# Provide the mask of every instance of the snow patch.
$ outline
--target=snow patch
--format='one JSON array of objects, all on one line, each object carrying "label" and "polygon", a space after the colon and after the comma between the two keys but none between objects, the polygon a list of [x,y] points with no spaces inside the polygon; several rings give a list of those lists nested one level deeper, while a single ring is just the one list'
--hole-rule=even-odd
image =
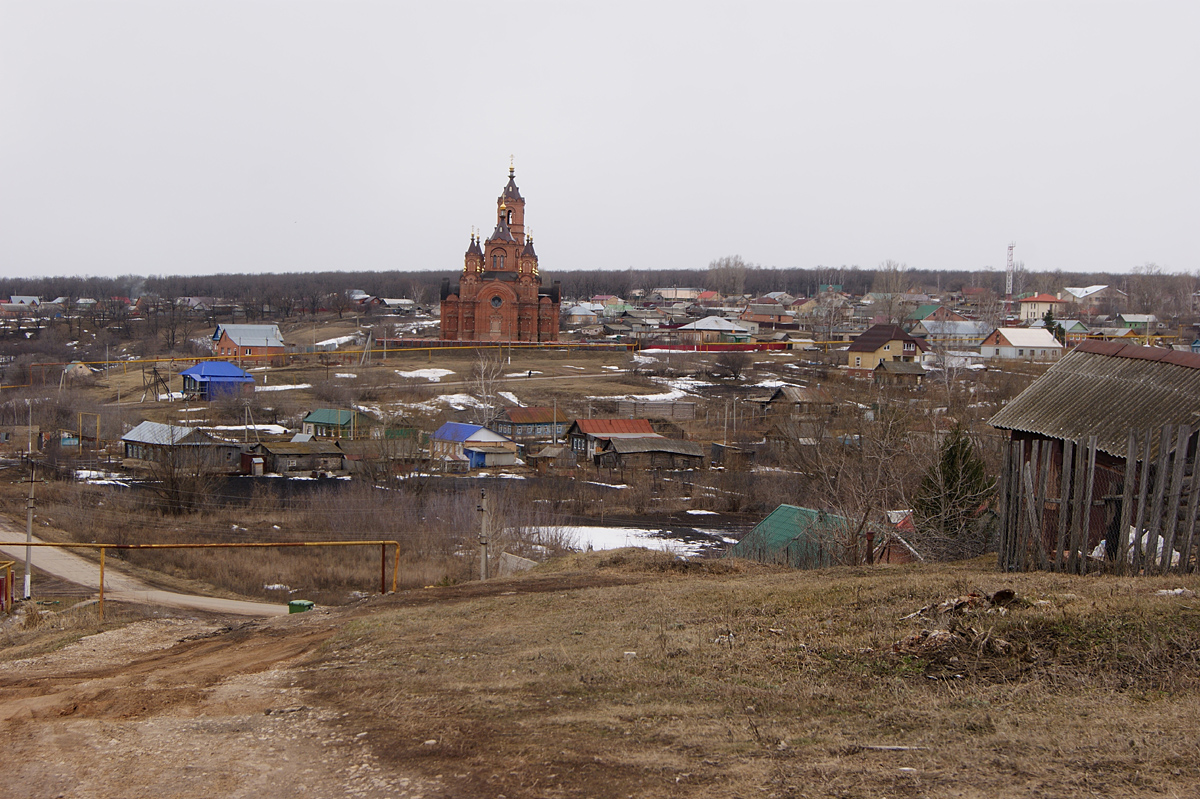
[{"label": "snow patch", "polygon": [[443,377],[454,374],[453,370],[434,368],[428,368],[409,371],[395,370],[396,374],[402,377],[415,379],[424,378],[432,382],[440,382]]},{"label": "snow patch", "polygon": [[312,387],[311,384],[305,383],[290,385],[261,386],[255,385],[255,392],[274,391],[282,391],[289,390],[308,389]]}]

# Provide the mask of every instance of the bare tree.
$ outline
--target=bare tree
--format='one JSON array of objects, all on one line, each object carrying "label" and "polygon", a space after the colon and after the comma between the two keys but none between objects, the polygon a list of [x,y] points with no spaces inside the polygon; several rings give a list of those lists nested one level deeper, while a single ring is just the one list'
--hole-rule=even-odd
[{"label": "bare tree", "polygon": [[885,317],[886,323],[899,324],[904,320],[906,306],[904,295],[905,287],[904,283],[906,266],[894,260],[888,259],[881,263],[875,273],[873,292],[876,296],[879,315]]},{"label": "bare tree", "polygon": [[745,289],[746,272],[748,267],[740,255],[733,255],[719,258],[711,261],[708,267],[708,283],[710,287],[724,295],[740,295],[744,293]]},{"label": "bare tree", "polygon": [[478,425],[487,425],[494,417],[496,408],[498,404],[496,390],[503,373],[503,362],[498,352],[482,349],[477,351],[470,378],[471,393],[479,402],[472,413]]},{"label": "bare tree", "polygon": [[716,366],[723,370],[734,380],[739,380],[752,364],[752,358],[749,353],[741,350],[727,350],[719,353],[715,360]]}]

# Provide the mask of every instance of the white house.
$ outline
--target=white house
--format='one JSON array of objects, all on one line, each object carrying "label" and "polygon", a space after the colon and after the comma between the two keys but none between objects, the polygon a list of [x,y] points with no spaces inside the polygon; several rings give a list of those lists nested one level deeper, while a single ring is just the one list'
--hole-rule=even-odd
[{"label": "white house", "polygon": [[981,355],[986,358],[993,358],[1045,362],[1057,360],[1063,353],[1064,347],[1051,333],[1043,328],[999,328],[992,332],[983,342],[980,349]]}]

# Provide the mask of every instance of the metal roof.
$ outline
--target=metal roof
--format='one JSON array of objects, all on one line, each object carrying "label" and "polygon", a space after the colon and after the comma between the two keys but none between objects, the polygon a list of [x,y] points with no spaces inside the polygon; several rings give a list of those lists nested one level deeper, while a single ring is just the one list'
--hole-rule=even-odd
[{"label": "metal roof", "polygon": [[328,425],[342,427],[347,427],[351,425],[368,425],[373,426],[379,424],[378,420],[364,413],[358,411],[331,409],[317,409],[312,411],[304,417],[303,422],[322,425]]},{"label": "metal roof", "polygon": [[851,525],[845,518],[817,510],[782,504],[770,514],[727,552],[727,557],[739,557],[769,563],[779,563],[798,568],[815,568],[832,565],[837,561],[840,551],[837,541]]},{"label": "metal roof", "polygon": [[313,440],[305,442],[296,441],[280,442],[263,442],[256,445],[255,449],[260,449],[273,455],[336,455],[340,456],[344,454],[336,442],[320,440]]},{"label": "metal roof", "polygon": [[875,352],[891,341],[914,342],[918,349],[924,350],[925,346],[921,341],[903,330],[899,325],[885,324],[876,324],[858,336],[850,345],[848,350],[855,352]]},{"label": "metal roof", "polygon": [[578,428],[580,432],[592,436],[605,436],[618,434],[655,435],[652,425],[648,419],[577,419],[573,426]]},{"label": "metal roof", "polygon": [[196,428],[176,425],[171,425],[148,421],[144,421],[123,435],[121,440],[125,442],[149,444],[163,446],[177,445],[197,432]]},{"label": "metal roof", "polygon": [[218,341],[223,331],[237,346],[283,347],[284,343],[278,325],[236,324],[219,325],[214,332],[213,341]]},{"label": "metal roof", "polygon": [[1144,430],[1170,424],[1200,425],[1200,355],[1118,342],[1085,341],[1065,356],[988,421],[995,428],[1039,434],[1050,438],[1080,440],[1095,434],[1099,450],[1124,459],[1130,429]]},{"label": "metal roof", "polygon": [[566,423],[569,419],[566,414],[561,411],[555,412],[554,408],[541,406],[532,406],[528,407],[513,407],[504,409],[498,417],[512,422],[525,424],[534,423],[548,424],[556,421]]},{"label": "metal roof", "polygon": [[227,362],[219,361],[205,361],[181,372],[181,376],[190,377],[197,382],[208,382],[214,380],[226,382],[254,382],[254,378],[249,374],[235,365]]},{"label": "metal roof", "polygon": [[439,441],[466,442],[471,440],[475,435],[480,437],[471,443],[509,442],[511,439],[479,425],[455,422],[446,422],[433,433],[431,439]]},{"label": "metal roof", "polygon": [[704,454],[703,448],[698,442],[664,438],[660,436],[650,436],[646,437],[624,437],[610,439],[604,451],[612,451],[622,454],[631,454],[653,452],[665,452],[675,454],[702,458]]},{"label": "metal roof", "polygon": [[[993,336],[1001,337],[1011,346],[1029,348],[1061,349],[1062,345],[1051,333],[1043,328],[1017,328],[998,328],[988,337],[989,341]],[[988,346],[1000,346],[999,341]]]}]

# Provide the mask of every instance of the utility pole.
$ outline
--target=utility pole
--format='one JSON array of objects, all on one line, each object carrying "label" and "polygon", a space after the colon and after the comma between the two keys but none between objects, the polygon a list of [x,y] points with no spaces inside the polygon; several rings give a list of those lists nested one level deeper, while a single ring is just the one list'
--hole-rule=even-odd
[{"label": "utility pole", "polygon": [[31,597],[31,549],[34,508],[35,503],[34,494],[34,489],[36,481],[36,467],[31,461],[31,471],[29,495],[27,501],[27,543],[25,561],[23,598],[28,601]]},{"label": "utility pole", "polygon": [[481,489],[478,510],[481,514],[481,522],[479,539],[480,549],[480,579],[485,580],[489,579],[488,551],[489,524],[488,511],[488,503],[485,489]]}]

